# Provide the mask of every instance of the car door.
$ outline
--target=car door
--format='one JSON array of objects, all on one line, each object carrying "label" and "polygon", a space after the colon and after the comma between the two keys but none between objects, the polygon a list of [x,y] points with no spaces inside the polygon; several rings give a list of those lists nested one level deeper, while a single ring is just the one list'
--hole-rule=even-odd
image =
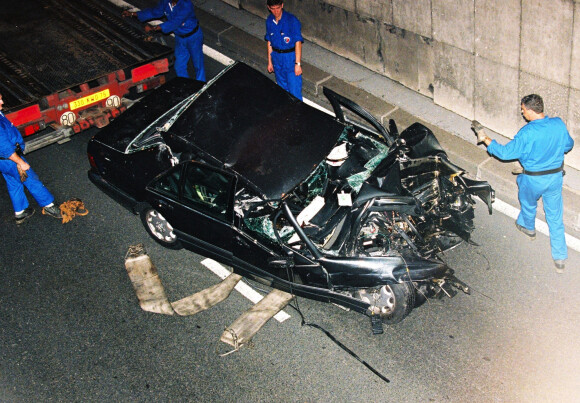
[{"label": "car door", "polygon": [[270,275],[286,277],[286,271],[274,270],[269,264],[270,261],[281,257],[281,249],[274,240],[269,239],[265,236],[255,231],[249,231],[247,226],[243,218],[239,217],[237,228],[234,229],[233,244],[232,243],[233,250],[234,266],[242,270],[247,275],[252,274],[258,274],[261,278],[270,277]]},{"label": "car door", "polygon": [[217,259],[227,264],[231,264],[232,248],[233,192],[235,184],[235,177],[227,173],[197,162],[192,161],[179,165],[154,180],[147,188],[154,205],[173,227],[179,238],[200,254]]},{"label": "car door", "polygon": [[[273,231],[270,213],[265,210],[260,214],[254,214],[250,202],[243,216],[238,209],[234,218],[233,249],[233,266],[237,268],[239,272],[249,277],[256,276],[270,284],[278,283],[278,279],[289,280],[291,272],[287,268],[291,266],[292,259],[284,251],[282,246],[276,238]],[[236,193],[239,204],[245,204],[244,199],[257,201],[257,206],[262,205],[261,198],[258,194],[252,192],[251,187],[241,179],[237,183]],[[289,266],[284,263],[288,262]]]}]

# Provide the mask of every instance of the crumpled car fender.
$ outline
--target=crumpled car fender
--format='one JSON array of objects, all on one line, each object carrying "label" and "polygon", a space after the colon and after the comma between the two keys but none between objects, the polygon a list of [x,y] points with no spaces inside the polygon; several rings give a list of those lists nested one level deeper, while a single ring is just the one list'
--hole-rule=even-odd
[{"label": "crumpled car fender", "polygon": [[431,130],[422,124],[416,122],[400,133],[399,140],[403,140],[405,145],[410,148],[410,153],[407,155],[411,158],[419,158],[441,154],[447,155],[445,151]]},{"label": "crumpled car fender", "polygon": [[444,263],[428,259],[424,259],[409,255],[404,257],[400,255],[396,256],[360,257],[337,257],[325,256],[317,260],[327,271],[333,288],[338,288],[354,286],[359,287],[373,287],[405,281],[418,281],[436,278],[442,278],[452,270]]}]

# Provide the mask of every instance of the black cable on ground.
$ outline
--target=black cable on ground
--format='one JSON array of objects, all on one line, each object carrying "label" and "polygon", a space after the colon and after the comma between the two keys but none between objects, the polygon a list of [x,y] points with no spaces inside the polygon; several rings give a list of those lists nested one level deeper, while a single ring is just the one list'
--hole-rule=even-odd
[{"label": "black cable on ground", "polygon": [[298,301],[296,296],[294,294],[294,298],[296,302],[296,306],[289,304],[292,308],[296,310],[301,317],[301,325],[304,326],[304,325],[315,328],[321,331],[331,340],[338,346],[349,354],[386,383],[390,383],[390,380],[383,375],[375,369],[369,364],[365,361],[360,358],[357,354],[347,347],[337,339],[328,331],[322,327],[314,323],[306,322],[305,318],[298,306]]},{"label": "black cable on ground", "polygon": [[[338,346],[358,361],[382,380],[387,383],[390,383],[390,380],[383,375],[365,361],[361,359],[358,355],[342,343],[328,331],[322,327],[314,323],[306,322],[305,318],[299,307],[298,303],[298,299],[291,287],[291,294],[293,295],[295,302],[296,307],[291,303],[288,305],[291,307],[300,315],[301,319],[301,326],[305,325],[310,327],[315,328],[321,331],[332,341]],[[255,286],[252,286],[262,292],[267,294],[268,292],[265,290]],[[288,273],[290,279],[294,278],[290,277],[290,273]],[[244,281],[247,283],[246,279],[241,279]]]},{"label": "black cable on ground", "polygon": [[301,326],[305,326],[304,325],[315,328],[321,331],[332,341],[338,346],[362,364],[386,383],[390,383],[390,380],[383,375],[375,369],[369,364],[365,361],[360,358],[359,356],[333,336],[330,332],[318,325],[313,323],[306,322],[305,318],[299,307],[298,300],[297,296],[293,293],[292,284],[294,279],[294,275],[293,271],[289,268],[287,268],[287,273],[290,284],[291,289],[290,290],[294,298],[295,302],[295,306],[290,303],[289,306],[290,306],[297,311],[301,318]]},{"label": "black cable on ground", "polygon": [[[485,270],[487,271],[491,269],[490,261],[489,260],[485,254],[481,252],[480,247],[480,246],[476,244],[477,245],[470,245],[477,249],[475,250],[476,254],[480,255],[483,259],[485,259],[487,266]],[[476,289],[473,288],[473,287],[469,287],[473,290],[479,294],[495,302],[496,302],[493,298]]]}]

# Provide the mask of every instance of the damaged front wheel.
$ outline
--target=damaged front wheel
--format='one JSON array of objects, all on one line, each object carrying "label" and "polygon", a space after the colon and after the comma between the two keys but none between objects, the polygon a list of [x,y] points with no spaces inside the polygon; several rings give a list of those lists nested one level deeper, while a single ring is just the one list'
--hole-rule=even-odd
[{"label": "damaged front wheel", "polygon": [[401,321],[411,312],[415,305],[415,290],[411,283],[406,282],[402,283],[386,285],[379,288],[375,288],[359,290],[356,294],[358,298],[371,305],[370,309],[372,314],[379,315],[384,324],[394,324]]}]

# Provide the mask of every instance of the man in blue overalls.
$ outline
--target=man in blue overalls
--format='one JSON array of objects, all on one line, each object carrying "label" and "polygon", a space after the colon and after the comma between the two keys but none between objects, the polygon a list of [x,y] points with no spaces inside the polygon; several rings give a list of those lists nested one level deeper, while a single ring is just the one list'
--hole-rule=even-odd
[{"label": "man in blue overalls", "polygon": [[536,236],[535,222],[537,202],[542,196],[546,219],[549,229],[552,256],[558,273],[564,273],[567,250],[563,220],[563,202],[562,195],[564,155],[573,148],[574,143],[563,121],[557,117],[551,118],[545,115],[543,100],[539,95],[533,94],[521,98],[521,114],[528,123],[520,129],[514,138],[504,146],[486,136],[479,122],[474,121],[472,126],[478,136],[478,141],[486,144],[488,153],[503,160],[511,160],[518,159],[523,167],[523,172],[518,176],[517,180],[521,210],[515,224],[517,229],[533,240]]},{"label": "man in blue overalls", "polygon": [[298,19],[294,15],[283,11],[283,0],[267,0],[267,4],[268,8],[271,13],[266,20],[266,31],[265,40],[267,41],[268,63],[267,69],[269,73],[275,72],[276,81],[278,85],[302,101],[302,76],[301,59],[303,38],[301,34],[301,25]]},{"label": "man in blue overalls", "polygon": [[189,77],[187,70],[187,65],[190,58],[191,58],[195,71],[195,79],[199,81],[205,82],[206,78],[204,66],[203,51],[203,35],[194,11],[194,7],[191,0],[161,0],[157,6],[136,12],[125,11],[121,14],[125,17],[136,17],[142,22],[160,18],[165,16],[167,20],[158,26],[145,26],[145,32],[156,31],[160,31],[165,34],[174,33],[175,39],[175,69],[178,77]]},{"label": "man in blue overalls", "polygon": [[15,213],[15,219],[17,224],[21,224],[35,213],[34,208],[30,207],[24,191],[24,185],[35,199],[39,205],[43,207],[43,213],[56,218],[61,218],[60,210],[54,204],[54,197],[42,183],[39,178],[21,154],[25,146],[22,136],[15,126],[1,112],[3,104],[2,96],[0,93],[0,171],[5,180]]}]

